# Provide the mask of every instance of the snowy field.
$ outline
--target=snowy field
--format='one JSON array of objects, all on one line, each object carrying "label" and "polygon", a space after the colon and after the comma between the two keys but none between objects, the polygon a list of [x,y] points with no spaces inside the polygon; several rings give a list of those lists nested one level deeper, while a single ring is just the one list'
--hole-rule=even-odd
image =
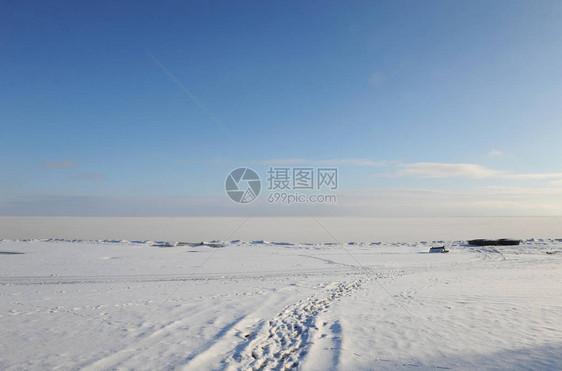
[{"label": "snowy field", "polygon": [[[0,370],[84,369],[88,370],[127,369],[157,370],[162,369],[283,369],[297,366],[302,370],[433,369],[562,369],[562,239],[525,239],[520,246],[469,247],[462,241],[436,242],[332,244],[287,244],[232,241],[205,246],[167,244],[143,241],[0,240]],[[429,246],[447,245],[449,254],[428,254]]]}]

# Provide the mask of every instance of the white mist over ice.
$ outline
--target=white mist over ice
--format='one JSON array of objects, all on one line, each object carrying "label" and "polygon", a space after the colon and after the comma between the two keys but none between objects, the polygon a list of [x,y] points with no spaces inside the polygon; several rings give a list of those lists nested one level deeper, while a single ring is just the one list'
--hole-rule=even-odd
[{"label": "white mist over ice", "polygon": [[291,218],[235,217],[0,217],[0,238],[11,239],[36,238],[95,239],[158,240],[176,241],[243,240],[259,240],[283,242],[303,242],[311,243],[334,242],[334,238],[340,242],[403,242],[443,240],[457,240],[479,238],[502,238],[507,237],[521,239],[538,237],[543,238],[562,238],[562,217],[473,217],[451,218],[359,218],[295,217]]}]

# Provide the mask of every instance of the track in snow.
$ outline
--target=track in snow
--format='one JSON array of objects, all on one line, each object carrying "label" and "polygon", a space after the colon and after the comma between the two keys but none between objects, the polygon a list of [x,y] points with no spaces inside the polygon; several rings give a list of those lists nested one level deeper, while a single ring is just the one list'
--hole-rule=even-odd
[{"label": "track in snow", "polygon": [[281,370],[290,369],[298,366],[300,361],[307,351],[312,332],[318,330],[316,323],[318,315],[326,310],[334,302],[358,289],[367,279],[363,278],[349,282],[331,283],[329,287],[327,296],[321,297],[317,294],[287,307],[279,314],[267,323],[258,334],[247,336],[252,339],[245,348],[232,355],[231,359],[227,361],[233,368],[257,370],[266,369]]}]

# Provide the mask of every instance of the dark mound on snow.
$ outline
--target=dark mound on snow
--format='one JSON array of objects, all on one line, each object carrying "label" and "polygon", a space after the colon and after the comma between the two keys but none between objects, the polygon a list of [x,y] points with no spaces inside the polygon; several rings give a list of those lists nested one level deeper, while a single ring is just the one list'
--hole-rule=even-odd
[{"label": "dark mound on snow", "polygon": [[490,240],[492,239],[478,239],[470,240],[469,239],[468,244],[472,245],[481,246],[497,246],[514,245],[518,245],[520,244],[520,240],[509,239],[503,238],[505,239]]}]

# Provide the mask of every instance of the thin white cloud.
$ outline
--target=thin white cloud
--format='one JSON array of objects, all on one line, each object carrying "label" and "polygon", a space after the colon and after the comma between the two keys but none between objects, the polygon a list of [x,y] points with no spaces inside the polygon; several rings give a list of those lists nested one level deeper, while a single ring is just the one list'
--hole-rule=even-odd
[{"label": "thin white cloud", "polygon": [[562,179],[562,173],[533,173],[529,174],[510,174],[505,178],[512,179]]},{"label": "thin white cloud", "polygon": [[150,195],[134,197],[126,196],[93,196],[41,195],[3,199],[0,198],[0,215],[20,215],[137,216],[262,216],[266,217],[289,216],[307,216],[312,215],[327,216],[388,217],[502,216],[551,216],[562,215],[562,188],[486,187],[464,192],[424,189],[376,188],[342,191],[337,192],[337,202],[333,204],[318,204],[294,205],[268,204],[266,194],[260,195],[254,203],[242,207],[228,199],[226,195],[187,197],[158,196]]},{"label": "thin white cloud", "polygon": [[251,164],[262,165],[309,165],[332,166],[345,166],[368,167],[383,166],[387,165],[387,161],[374,161],[366,159],[345,159],[323,160],[314,160],[299,158],[291,158],[287,159],[274,159],[259,161],[255,161]]},{"label": "thin white cloud", "polygon": [[398,165],[401,168],[390,176],[415,176],[427,178],[454,178],[477,179],[519,179],[523,180],[528,179],[562,179],[562,173],[536,173],[522,174],[514,173],[502,170],[494,170],[478,164],[460,163],[445,163],[423,162]]},{"label": "thin white cloud", "polygon": [[521,216],[562,215],[562,188],[506,187],[486,187],[464,192],[420,189],[385,188],[356,190],[352,192],[341,192],[338,196],[338,202],[339,212],[346,215],[385,216],[515,216]]},{"label": "thin white cloud", "polygon": [[[555,195],[562,196],[562,187],[524,187],[502,186],[488,186],[477,188],[477,192],[487,195],[515,195],[520,196],[541,195],[539,196]],[[559,184],[562,185],[562,182]]]},{"label": "thin white cloud", "polygon": [[221,156],[216,156],[218,157],[207,159],[191,159],[181,160],[177,162],[180,164],[194,164],[215,163],[223,163],[227,162],[227,160]]},{"label": "thin white cloud", "polygon": [[74,168],[76,164],[72,161],[54,161],[52,162],[45,162],[42,164],[42,168],[57,169],[61,169]]},{"label": "thin white cloud", "polygon": [[419,162],[399,165],[401,169],[397,171],[394,175],[399,176],[418,176],[428,178],[449,178],[447,177],[464,178],[477,179],[495,177],[506,175],[507,172],[500,171],[489,169],[483,166],[475,164],[459,163],[445,163]]},{"label": "thin white cloud", "polygon": [[514,157],[514,155],[510,153],[505,153],[497,149],[492,149],[488,154],[489,157],[495,158],[499,158]]},{"label": "thin white cloud", "polygon": [[552,186],[562,186],[562,179],[558,180],[554,180],[549,182],[549,185]]},{"label": "thin white cloud", "polygon": [[73,177],[76,179],[85,179],[89,180],[98,179],[106,179],[106,176],[102,174],[98,173],[84,173],[82,174],[78,174]]}]

